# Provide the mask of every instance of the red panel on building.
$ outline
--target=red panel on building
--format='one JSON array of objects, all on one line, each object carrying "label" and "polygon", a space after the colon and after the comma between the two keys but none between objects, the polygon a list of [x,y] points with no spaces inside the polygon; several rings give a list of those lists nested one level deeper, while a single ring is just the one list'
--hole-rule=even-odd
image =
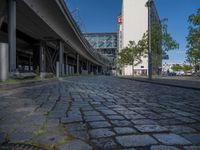
[{"label": "red panel on building", "polygon": [[118,24],[121,24],[122,22],[122,17],[120,17],[122,16],[118,17]]}]

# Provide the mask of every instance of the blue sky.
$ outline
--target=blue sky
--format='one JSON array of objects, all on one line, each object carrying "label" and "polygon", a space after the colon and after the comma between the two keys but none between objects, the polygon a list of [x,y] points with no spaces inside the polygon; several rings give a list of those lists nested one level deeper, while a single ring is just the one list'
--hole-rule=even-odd
[{"label": "blue sky", "polygon": [[[84,32],[117,32],[117,17],[120,13],[122,0],[66,0],[68,6],[70,10],[79,22]],[[186,43],[186,37],[188,33],[188,21],[187,23],[188,16],[195,12],[200,6],[200,0],[155,0],[156,5],[159,15],[161,19],[168,18],[168,30],[171,34],[174,39],[181,45],[179,49],[168,52],[170,59],[166,62],[175,63],[181,63],[185,61]]]}]

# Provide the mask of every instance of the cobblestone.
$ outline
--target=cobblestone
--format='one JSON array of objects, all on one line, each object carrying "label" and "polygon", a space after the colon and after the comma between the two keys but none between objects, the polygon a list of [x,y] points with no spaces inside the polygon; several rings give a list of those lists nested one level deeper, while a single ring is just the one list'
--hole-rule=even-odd
[{"label": "cobblestone", "polygon": [[195,144],[199,144],[200,142],[200,134],[184,134],[183,136],[190,141]]},{"label": "cobblestone", "polygon": [[92,142],[95,146],[96,145],[97,148],[102,149],[108,150],[109,149],[117,149],[118,147],[118,146],[114,141],[113,139],[109,138],[102,138],[100,139],[92,140]]},{"label": "cobblestone", "polygon": [[85,143],[79,140],[75,140],[71,141],[68,143],[60,146],[59,149],[60,150],[92,150],[92,147]]},{"label": "cobblestone", "polygon": [[137,128],[139,131],[144,132],[164,132],[168,131],[166,128],[158,125],[138,125],[134,127]]},{"label": "cobblestone", "polygon": [[98,121],[96,122],[89,122],[89,123],[92,129],[93,128],[98,128],[107,127],[111,127],[111,124],[109,122],[105,121]]},{"label": "cobblestone", "polygon": [[185,146],[184,149],[187,150],[200,150],[200,146]]},{"label": "cobblestone", "polygon": [[158,150],[175,150],[179,149],[192,150],[200,150],[200,98],[199,100],[200,91],[173,87],[164,86],[141,82],[132,81],[113,77],[95,76],[83,77],[71,77],[54,82],[50,82],[46,84],[20,88],[1,95],[0,96],[0,142],[7,140],[11,142],[24,142],[31,139],[40,144],[46,144],[51,145],[63,142],[63,138],[68,138],[68,142],[57,148],[64,149],[68,148],[74,150],[84,147],[85,149],[120,150]]},{"label": "cobblestone", "polygon": [[119,142],[122,146],[127,147],[133,147],[133,146],[137,147],[142,146],[146,146],[154,144],[157,144],[156,140],[154,140],[151,136],[147,135],[128,135],[126,136],[122,136],[116,137],[117,142]]},{"label": "cobblestone", "polygon": [[151,149],[152,150],[180,150],[180,149],[172,146],[158,145],[154,145],[156,146],[152,146]]},{"label": "cobblestone", "polygon": [[115,127],[114,129],[116,133],[117,131],[117,134],[127,134],[136,133],[138,132],[134,129],[129,127]]},{"label": "cobblestone", "polygon": [[155,134],[154,137],[158,139],[158,140],[164,144],[175,145],[187,144],[191,144],[189,141],[182,137],[178,135],[174,134]]},{"label": "cobblestone", "polygon": [[93,129],[89,131],[90,135],[92,138],[96,138],[109,137],[115,135],[114,132],[110,131],[112,130],[108,128],[104,128],[100,129]]}]

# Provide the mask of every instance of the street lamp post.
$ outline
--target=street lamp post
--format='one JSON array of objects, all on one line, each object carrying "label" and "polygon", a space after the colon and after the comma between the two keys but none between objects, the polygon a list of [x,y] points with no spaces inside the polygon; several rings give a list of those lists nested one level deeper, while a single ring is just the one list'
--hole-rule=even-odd
[{"label": "street lamp post", "polygon": [[151,8],[153,1],[154,0],[148,0],[147,4],[148,10],[148,79],[151,80],[152,78],[152,56],[151,41]]}]

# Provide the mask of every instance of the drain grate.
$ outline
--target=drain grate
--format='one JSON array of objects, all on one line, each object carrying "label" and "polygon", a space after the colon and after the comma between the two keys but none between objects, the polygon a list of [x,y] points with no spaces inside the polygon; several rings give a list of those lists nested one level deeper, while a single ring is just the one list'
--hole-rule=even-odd
[{"label": "drain grate", "polygon": [[46,149],[34,146],[26,144],[3,144],[5,145],[0,145],[0,150],[46,150]]}]

